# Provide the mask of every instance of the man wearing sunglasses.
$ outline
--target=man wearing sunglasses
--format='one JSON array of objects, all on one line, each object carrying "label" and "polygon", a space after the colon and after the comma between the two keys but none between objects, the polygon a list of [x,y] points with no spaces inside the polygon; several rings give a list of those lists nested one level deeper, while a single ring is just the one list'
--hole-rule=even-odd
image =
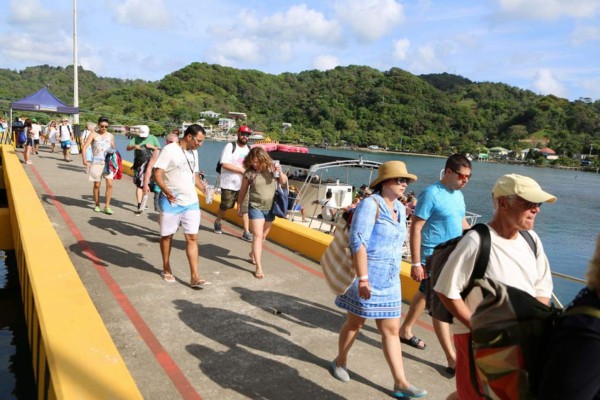
[{"label": "man wearing sunglasses", "polygon": [[[238,130],[236,142],[227,143],[223,149],[220,161],[221,167],[219,185],[221,189],[221,201],[217,216],[214,222],[214,233],[222,234],[222,226],[221,222],[226,210],[233,208],[235,206],[242,183],[242,176],[245,171],[243,166],[243,162],[250,150],[250,146],[247,144],[251,131],[248,126],[242,125]],[[243,227],[244,231],[241,238],[251,242],[253,238],[249,228],[249,223],[248,212],[242,213]]]},{"label": "man wearing sunglasses", "polygon": [[[494,214],[488,223],[491,239],[491,251],[484,278],[491,278],[503,284],[517,288],[528,293],[542,303],[548,305],[553,288],[549,263],[538,236],[533,230],[535,220],[543,203],[555,203],[556,197],[546,192],[531,178],[515,174],[508,174],[499,178],[493,188]],[[456,381],[459,399],[481,399],[472,385],[469,363],[469,334],[471,315],[479,303],[473,296],[469,296],[466,304],[459,294],[468,286],[480,246],[480,235],[470,230],[454,249],[439,276],[434,289],[438,294],[444,305],[455,317],[454,338],[457,356]],[[517,388],[513,387],[518,381],[506,380],[505,393],[518,393]],[[527,231],[535,244],[535,252],[520,231]]]},{"label": "man wearing sunglasses", "polygon": [[[411,219],[410,234],[411,266],[411,277],[421,283],[418,291],[411,302],[407,316],[400,330],[400,338],[402,342],[418,349],[425,349],[426,344],[413,334],[413,327],[417,320],[424,310],[426,305],[425,291],[429,282],[424,266],[426,257],[432,254],[435,247],[439,244],[461,235],[464,229],[469,227],[465,218],[466,210],[464,198],[461,191],[468,182],[471,176],[471,161],[461,154],[454,154],[447,159],[442,179],[426,188],[418,197],[418,201]],[[451,336],[450,327],[448,323],[433,319],[434,330],[445,353],[448,365],[446,372],[450,375],[454,375],[456,364],[456,355]]]},{"label": "man wearing sunglasses", "polygon": [[178,143],[170,143],[161,150],[154,166],[154,180],[161,190],[159,201],[160,248],[162,257],[163,270],[161,274],[163,281],[175,284],[176,279],[171,268],[170,257],[173,236],[181,225],[186,243],[186,254],[188,259],[191,277],[190,287],[194,289],[201,289],[211,283],[200,277],[198,270],[198,244],[197,239],[200,223],[201,213],[196,188],[206,194],[206,183],[200,180],[198,173],[199,167],[197,149],[202,145],[205,138],[205,129],[197,124],[193,124],[186,128],[183,136]]}]

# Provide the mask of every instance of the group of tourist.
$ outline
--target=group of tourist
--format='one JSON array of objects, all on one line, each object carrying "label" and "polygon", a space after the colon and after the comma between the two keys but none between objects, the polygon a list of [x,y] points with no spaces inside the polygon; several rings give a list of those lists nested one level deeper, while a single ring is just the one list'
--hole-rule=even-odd
[{"label": "group of tourist", "polygon": [[[435,287],[429,284],[427,261],[437,245],[461,235],[469,227],[462,190],[472,177],[472,164],[464,155],[454,154],[447,159],[442,177],[416,196],[405,191],[417,178],[402,161],[387,161],[379,167],[377,178],[361,189],[364,199],[353,204],[348,234],[356,278],[346,293],[336,296],[335,304],[346,312],[346,319],[339,333],[337,354],[329,366],[330,373],[339,381],[350,382],[349,353],[367,319],[374,319],[381,336],[382,349],[393,379],[393,396],[397,398],[418,398],[427,396],[427,391],[411,383],[406,374],[403,362],[402,343],[424,351],[428,345],[414,333],[415,323],[424,310],[426,293],[434,290],[456,321],[452,330],[448,323],[432,318],[434,330],[446,357],[446,372],[449,377],[455,376],[457,391],[449,399],[481,399],[481,390],[472,385],[479,378],[471,376],[469,352],[471,317],[478,303],[477,299],[463,298],[462,293],[469,284],[480,246],[480,238],[476,231],[468,231],[447,260]],[[204,129],[196,123],[188,127],[179,139],[176,133],[169,135],[163,149],[145,125],[130,142],[126,150],[133,150],[137,207],[136,214],[142,214],[151,184],[156,186],[162,265],[161,277],[166,283],[177,281],[169,262],[173,235],[182,227],[190,271],[190,288],[199,289],[211,284],[199,275],[197,237],[200,224],[200,209],[196,189],[206,194],[207,184],[199,175],[198,149],[205,139]],[[543,304],[549,304],[553,287],[549,264],[541,240],[533,230],[542,203],[555,203],[556,197],[546,192],[531,178],[515,174],[500,176],[491,189],[494,214],[487,224],[491,238],[490,258],[484,276],[523,290]],[[215,234],[221,234],[223,213],[237,205],[237,213],[244,222],[242,239],[252,242],[248,260],[255,265],[254,277],[265,278],[262,256],[263,246],[275,217],[272,210],[274,193],[278,186],[288,187],[287,176],[262,147],[248,145],[249,127],[241,126],[236,141],[225,146],[220,159],[221,204],[213,226]],[[106,182],[105,214],[111,214],[112,173],[105,168],[106,153],[115,147],[114,138],[108,131],[109,119],[101,116],[97,125],[88,123],[81,156],[93,186],[95,212],[101,212],[99,197],[101,180]],[[564,375],[574,375],[561,366],[569,359],[566,346],[551,353],[554,370],[547,371],[542,391],[549,397],[559,393],[565,398],[579,390],[597,394],[600,379],[597,373],[585,374],[584,369],[574,366],[578,373],[573,382],[586,381],[587,386],[571,384],[559,389],[557,371]],[[399,278],[403,246],[408,234],[410,229],[411,278],[421,284],[401,325],[402,298]],[[568,320],[556,342],[570,344],[572,331],[581,332],[594,327],[596,336],[600,330],[598,320],[579,316]],[[578,302],[598,308],[600,296],[598,253],[589,274],[589,288],[578,296]],[[25,121],[28,136],[25,158],[30,163],[28,152],[36,152],[33,121]],[[520,231],[529,231],[537,250],[535,254]],[[599,342],[597,337],[589,346],[596,350]],[[587,349],[577,346],[584,358]],[[407,213],[412,214],[407,228]]]},{"label": "group of tourist", "polygon": [[[181,225],[186,242],[186,250],[191,274],[190,287],[200,289],[211,283],[200,277],[198,270],[198,253],[197,238],[200,222],[200,209],[195,188],[206,194],[207,185],[200,175],[197,150],[205,139],[204,129],[196,123],[188,127],[180,140],[174,132],[168,136],[166,146],[161,149],[157,141],[145,126],[141,126],[139,134],[133,137],[126,150],[134,150],[134,182],[136,186],[137,214],[143,213],[145,197],[150,190],[150,180],[154,181],[158,195],[158,203],[160,231],[160,243],[163,265],[161,275],[163,280],[171,283],[176,281],[169,261],[172,237]],[[222,219],[226,210],[234,208],[237,203],[237,211],[244,222],[243,240],[252,242],[249,259],[255,266],[254,276],[259,280],[265,277],[262,262],[262,249],[275,216],[271,210],[276,186],[287,187],[287,179],[280,166],[275,164],[266,151],[260,147],[251,148],[247,144],[250,129],[243,124],[237,131],[237,140],[224,146],[220,162],[220,180],[221,202],[214,224],[214,233],[222,234]],[[86,143],[95,139],[89,137]]]},{"label": "group of tourist", "polygon": [[71,147],[75,138],[67,118],[63,118],[60,125],[57,126],[57,122],[53,120],[49,122],[44,131],[35,118],[29,119],[27,117],[19,128],[22,128],[25,138],[23,145],[24,151],[23,150],[24,163],[28,165],[32,165],[32,155],[39,155],[39,150],[40,142],[45,145],[49,142],[51,147],[50,152],[54,154],[56,144],[59,143],[63,153],[63,160],[67,162],[71,162],[70,156],[71,154]]},{"label": "group of tourist", "polygon": [[[405,374],[402,360],[401,343],[423,350],[428,346],[412,332],[416,322],[424,310],[426,292],[433,290],[455,319],[453,336],[449,324],[432,317],[434,330],[447,359],[446,373],[449,377],[456,376],[457,391],[447,399],[483,399],[484,390],[478,376],[472,376],[470,364],[470,341],[471,317],[481,298],[468,296],[464,300],[462,294],[469,285],[480,247],[480,237],[476,231],[468,231],[446,261],[434,288],[429,285],[427,260],[437,245],[461,235],[469,226],[465,217],[466,209],[462,190],[471,178],[472,165],[466,157],[456,153],[447,159],[442,178],[425,189],[418,197],[410,219],[411,277],[420,284],[419,290],[411,302],[405,321],[400,326],[401,290],[398,277],[402,244],[407,237],[405,218],[408,201],[403,206],[401,200],[408,185],[417,179],[401,161],[388,161],[380,167],[378,177],[371,184],[373,201],[361,201],[355,210],[349,230],[350,245],[357,277],[347,292],[336,297],[335,304],[347,311],[347,319],[340,331],[337,355],[330,365],[331,375],[344,382],[351,381],[347,366],[349,351],[366,319],[375,319],[382,338],[382,348],[394,380],[392,395],[397,398],[419,398],[427,395],[426,390],[411,384]],[[491,189],[494,213],[487,225],[491,238],[490,256],[484,276],[526,292],[542,304],[549,305],[553,288],[550,267],[540,239],[532,229],[542,204],[556,202],[556,197],[546,192],[531,178],[515,174],[501,176]],[[582,361],[600,347],[600,281],[600,240],[597,253],[588,273],[588,287],[581,292],[569,308],[585,306],[586,313],[568,315],[554,332],[554,340],[539,388],[540,398],[596,398],[600,393],[600,376],[596,368],[583,367]],[[506,380],[506,398],[518,399],[517,381]],[[522,232],[527,231],[536,245],[534,253]]]}]

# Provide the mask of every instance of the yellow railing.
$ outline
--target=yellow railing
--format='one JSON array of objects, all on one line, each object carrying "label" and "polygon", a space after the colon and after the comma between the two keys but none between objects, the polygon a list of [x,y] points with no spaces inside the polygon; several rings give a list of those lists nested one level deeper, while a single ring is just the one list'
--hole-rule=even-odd
[{"label": "yellow railing", "polygon": [[142,399],[137,387],[77,273],[63,245],[45,212],[41,203],[12,146],[2,145],[0,149],[3,180],[8,196],[10,221],[6,226],[0,213],[2,227],[10,226],[12,233],[12,243],[15,251],[30,345],[33,359],[33,369],[38,389],[38,399]]}]

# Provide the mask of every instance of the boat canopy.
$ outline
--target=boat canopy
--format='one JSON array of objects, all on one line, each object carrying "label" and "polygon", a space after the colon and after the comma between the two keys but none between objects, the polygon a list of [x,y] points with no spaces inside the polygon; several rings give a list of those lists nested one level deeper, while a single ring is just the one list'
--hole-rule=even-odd
[{"label": "boat canopy", "polygon": [[272,159],[280,161],[281,164],[309,170],[315,166],[325,164],[330,166],[334,164],[338,166],[349,167],[354,167],[377,168],[380,163],[364,160],[362,160],[362,156],[358,159],[354,159],[345,157],[324,155],[311,153],[300,153],[280,151],[272,151],[268,153]]}]

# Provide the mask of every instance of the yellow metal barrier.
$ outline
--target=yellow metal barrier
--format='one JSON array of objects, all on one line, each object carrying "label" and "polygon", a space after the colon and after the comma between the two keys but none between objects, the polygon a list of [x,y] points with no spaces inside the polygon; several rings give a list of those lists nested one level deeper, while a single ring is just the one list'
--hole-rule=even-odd
[{"label": "yellow metal barrier", "polygon": [[2,145],[0,149],[2,158],[4,183],[8,193],[10,221],[28,331],[29,342],[33,357],[33,369],[38,388],[38,399],[142,399],[137,387],[88,294],[42,206],[35,191],[28,178],[12,146]]}]

